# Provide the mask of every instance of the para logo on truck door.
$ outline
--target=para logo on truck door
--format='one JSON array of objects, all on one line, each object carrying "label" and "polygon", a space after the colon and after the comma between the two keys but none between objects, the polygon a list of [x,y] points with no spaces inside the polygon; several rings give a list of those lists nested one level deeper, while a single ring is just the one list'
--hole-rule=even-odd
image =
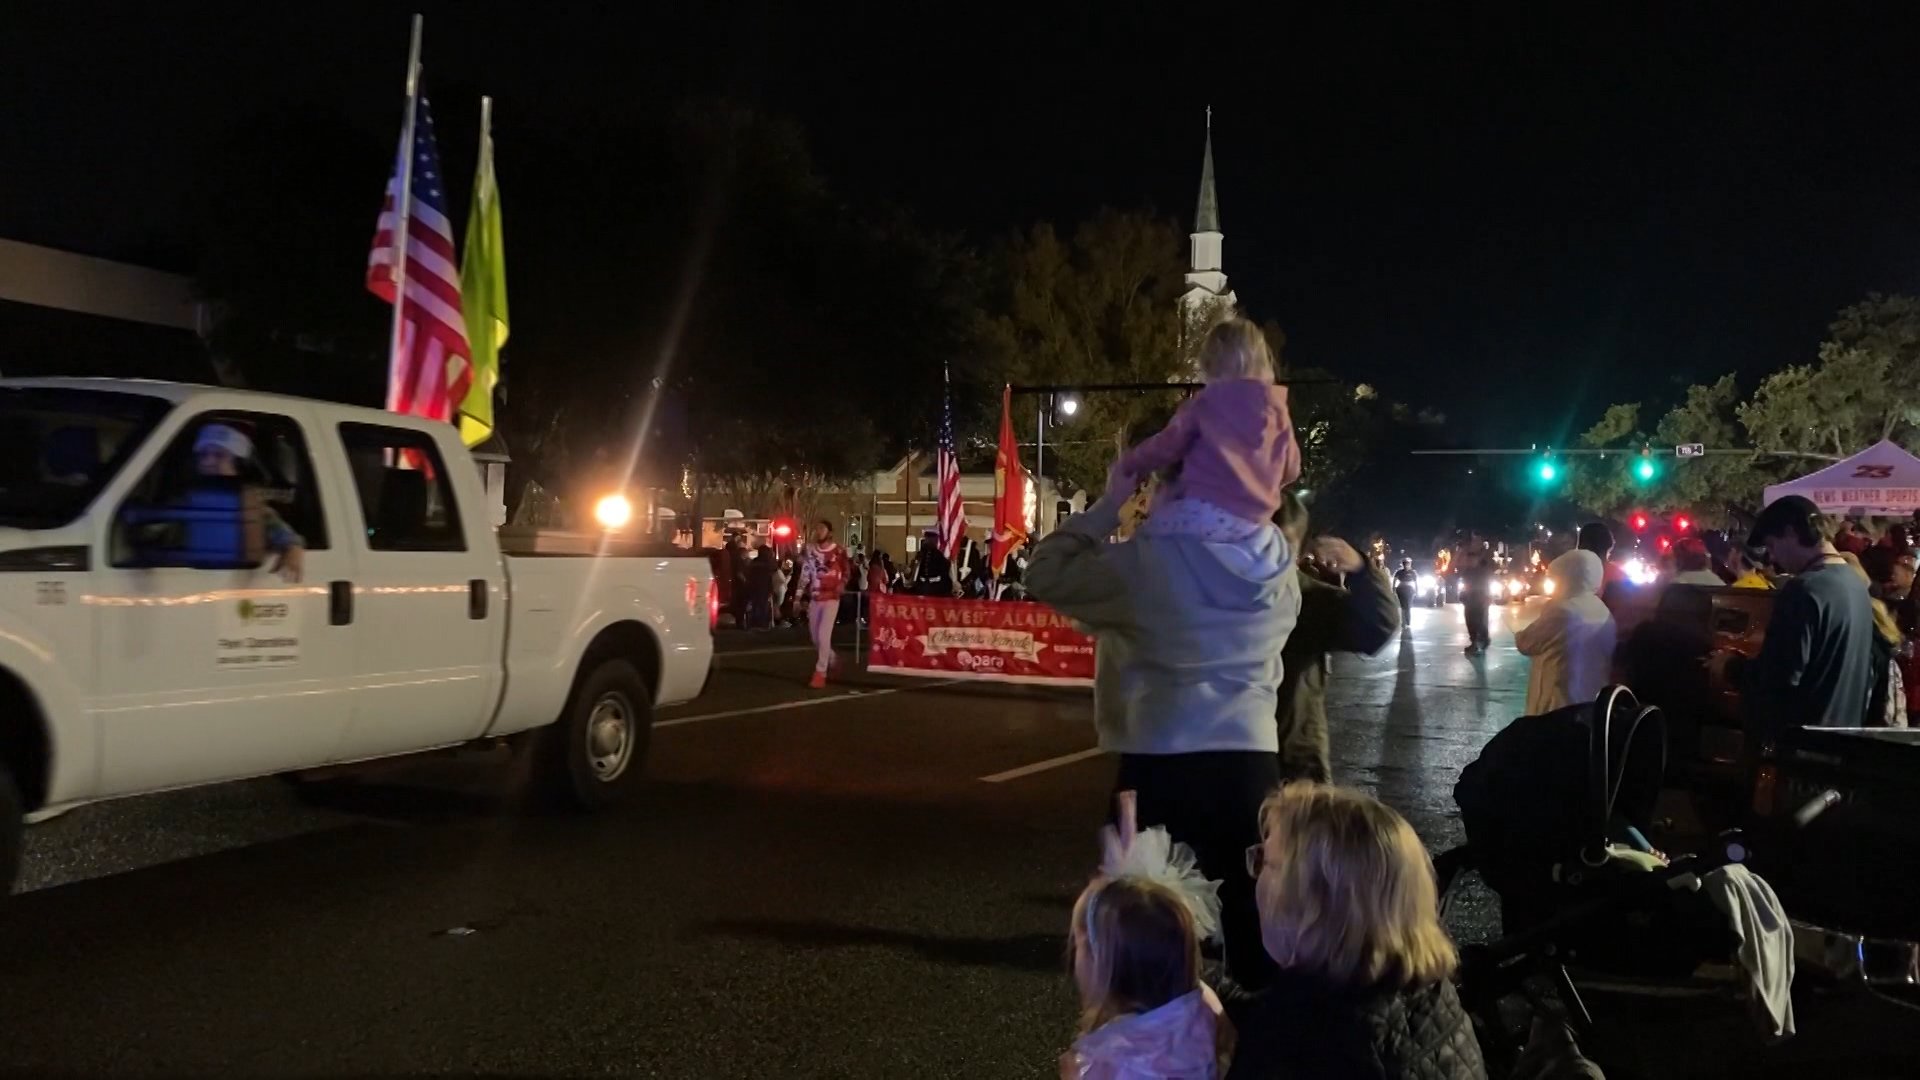
[{"label": "para logo on truck door", "polygon": [[214,605],[221,611],[216,633],[216,668],[238,671],[288,667],[298,665],[300,654],[300,632],[297,608],[286,600],[243,598]]}]

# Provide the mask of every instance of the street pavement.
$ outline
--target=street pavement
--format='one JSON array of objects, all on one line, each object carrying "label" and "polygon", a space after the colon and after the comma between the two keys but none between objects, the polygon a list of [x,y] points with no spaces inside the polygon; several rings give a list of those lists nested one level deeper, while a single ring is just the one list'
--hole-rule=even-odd
[{"label": "street pavement", "polygon": [[[495,753],[385,765],[306,791],[269,779],[84,808],[31,828],[22,889],[0,916],[0,1072],[74,1074],[414,1075],[463,1073],[677,1077],[1053,1077],[1076,1014],[1064,966],[1064,921],[1094,858],[1113,766],[1093,751],[1086,692],[850,675],[821,692],[803,688],[809,651],[795,634],[728,634],[709,694],[657,717],[644,795],[620,810],[592,818],[528,816],[519,809],[512,763]],[[1506,643],[1470,661],[1454,609],[1418,611],[1411,631],[1376,658],[1340,657],[1329,701],[1337,775],[1400,807],[1436,852],[1461,840],[1450,786],[1489,735],[1521,710],[1527,665]],[[1623,1002],[1612,1022],[1600,996],[1601,1042],[1652,1076],[1793,1075],[1818,1060],[1824,1077],[1895,1075],[1874,1062],[1918,1060],[1862,1006],[1829,1025],[1804,1008],[1802,1040],[1765,1054],[1735,1011]],[[1498,916],[1485,890],[1467,888],[1451,916],[1457,937],[1484,938]]]}]

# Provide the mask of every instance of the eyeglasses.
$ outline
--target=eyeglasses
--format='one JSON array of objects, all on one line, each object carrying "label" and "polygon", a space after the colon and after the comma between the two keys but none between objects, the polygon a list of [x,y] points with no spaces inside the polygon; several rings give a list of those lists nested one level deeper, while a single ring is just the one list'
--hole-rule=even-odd
[{"label": "eyeglasses", "polygon": [[1264,843],[1259,843],[1249,847],[1245,853],[1245,867],[1250,878],[1258,879],[1266,864]]}]

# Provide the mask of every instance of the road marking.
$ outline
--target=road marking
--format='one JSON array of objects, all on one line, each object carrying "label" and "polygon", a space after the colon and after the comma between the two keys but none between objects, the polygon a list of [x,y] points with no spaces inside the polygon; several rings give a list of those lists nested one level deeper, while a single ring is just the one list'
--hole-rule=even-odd
[{"label": "road marking", "polygon": [[716,661],[723,661],[732,657],[746,657],[781,653],[816,652],[815,646],[810,645],[792,645],[788,646],[771,646],[721,651],[714,652]]},{"label": "road marking", "polygon": [[866,700],[878,697],[954,685],[965,680],[947,679],[921,685],[851,691],[826,697],[804,699],[754,707],[656,721],[651,727],[659,729],[715,720],[785,711],[852,700]]},{"label": "road marking", "polygon": [[1096,747],[979,778],[982,782],[995,783],[1004,782],[1101,756],[1103,751]]}]

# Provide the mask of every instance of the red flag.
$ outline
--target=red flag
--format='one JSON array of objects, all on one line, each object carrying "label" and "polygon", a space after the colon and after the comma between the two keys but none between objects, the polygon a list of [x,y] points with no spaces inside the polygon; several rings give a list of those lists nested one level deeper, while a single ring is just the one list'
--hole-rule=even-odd
[{"label": "red flag", "polygon": [[1010,410],[1010,387],[1003,390],[1003,410],[995,469],[996,487],[993,530],[990,554],[991,569],[996,576],[1003,574],[1008,558],[1028,540],[1026,509],[1028,485],[1028,477],[1021,465]]}]

